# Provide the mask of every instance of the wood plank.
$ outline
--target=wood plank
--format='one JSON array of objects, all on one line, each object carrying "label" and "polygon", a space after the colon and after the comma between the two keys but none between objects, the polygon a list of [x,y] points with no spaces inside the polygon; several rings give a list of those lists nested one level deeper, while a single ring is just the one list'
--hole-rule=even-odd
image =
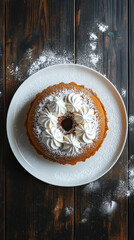
[{"label": "wood plank", "polygon": [[129,217],[129,227],[128,231],[129,235],[129,239],[132,240],[134,235],[134,192],[134,68],[133,70],[134,62],[134,48],[133,44],[134,40],[134,34],[133,17],[134,5],[134,1],[130,0],[129,3],[129,90],[129,133],[128,137],[129,145],[129,189],[130,193],[129,202],[129,213],[128,211]]},{"label": "wood plank", "polygon": [[0,4],[0,133],[1,137],[0,146],[0,239],[5,239],[5,161],[4,148],[5,136],[4,138],[5,132],[5,113],[4,108],[5,90],[5,1],[1,1]]},{"label": "wood plank", "polygon": [[[107,0],[80,0],[76,2],[76,63],[83,64],[96,70],[106,75],[117,88],[122,95],[124,101],[127,107],[127,87],[128,89],[127,77],[128,73],[127,66],[127,0],[122,0],[113,1]],[[76,188],[75,196],[76,214],[75,219],[76,223],[75,230],[75,239],[91,239],[95,240],[102,239],[127,240],[127,209],[127,158],[128,160],[127,151],[127,144],[117,164],[112,169],[112,170],[99,180],[85,186]]]},{"label": "wood plank", "polygon": [[[30,75],[42,68],[52,64],[67,62],[73,62],[74,44],[74,27],[73,23],[74,19],[74,5],[72,0],[64,1],[60,0],[56,1],[52,0],[42,0],[36,1],[32,0],[24,1],[12,0],[7,0],[6,13],[6,62],[7,68],[6,77],[7,107],[15,91],[22,82]],[[55,187],[39,181],[26,172],[19,164],[13,155],[7,142],[6,161],[7,161],[6,176],[6,240],[14,239],[20,240],[29,239],[46,239],[73,239],[74,219],[74,188],[69,188]]]}]

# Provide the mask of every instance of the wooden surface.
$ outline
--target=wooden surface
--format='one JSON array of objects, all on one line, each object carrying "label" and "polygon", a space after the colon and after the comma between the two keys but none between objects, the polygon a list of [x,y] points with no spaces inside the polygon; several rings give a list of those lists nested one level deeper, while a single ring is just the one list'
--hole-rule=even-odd
[{"label": "wooden surface", "polygon": [[[6,0],[0,2],[0,117],[0,131],[1,135],[0,156],[0,240],[62,240],[66,239],[83,240],[89,239],[94,240],[133,240],[134,230],[134,205],[134,192],[132,171],[134,167],[134,103],[134,94],[133,67],[134,49],[133,45],[134,39],[133,14],[134,8],[134,1],[132,0],[63,0]],[[17,89],[27,77],[42,68],[53,64],[70,62],[82,64],[95,69],[108,77],[122,95],[124,101],[129,114],[129,132],[128,141],[122,154],[116,165],[103,177],[97,181],[80,187],[70,188],[56,187],[42,182],[33,177],[23,169],[15,158],[10,148],[6,135],[5,126],[6,114],[10,102],[13,95]],[[99,29],[100,24],[103,24],[106,28],[104,32]],[[96,34],[97,40],[91,38],[92,34]],[[96,56],[98,62],[94,62],[93,56]]]},{"label": "wooden surface", "polygon": [[0,239],[4,239],[5,233],[5,160],[5,135],[5,104],[4,100],[5,88],[5,6],[4,1],[2,2],[0,2],[0,136],[1,134],[0,143]]},{"label": "wooden surface", "polygon": [[[91,1],[91,4],[88,4],[88,1],[83,1],[81,0],[76,3],[76,56],[76,63],[83,64],[94,68],[94,66],[91,61],[91,52],[90,45],[91,41],[89,41],[91,33],[95,33],[98,38],[97,47],[94,53],[102,58],[100,60],[95,68],[106,75],[121,93],[121,89],[127,90],[128,81],[127,80],[127,6],[126,1],[119,0],[117,1]],[[118,162],[109,173],[95,183],[101,185],[93,191],[84,191],[85,187],[76,188],[75,195],[76,195],[75,199],[76,211],[76,239],[98,239],[98,235],[100,240],[106,239],[123,240],[127,239],[127,200],[118,196],[115,192],[115,188],[118,188],[119,181],[120,177],[125,183],[127,180],[127,145],[124,151]],[[113,203],[118,204],[118,210],[114,211],[110,214],[105,214],[105,209],[107,204],[111,204],[111,208]],[[108,27],[108,31],[102,32],[98,30],[97,25],[101,23]],[[127,94],[124,100],[127,104]],[[80,14],[80,20],[78,17]],[[85,57],[81,57],[83,54]]]},{"label": "wooden surface", "polygon": [[[128,138],[129,144],[129,155],[128,153],[129,161],[129,169],[130,173],[133,170],[134,166],[134,121],[132,121],[134,114],[134,66],[133,68],[134,60],[134,44],[133,46],[134,38],[134,32],[133,17],[134,5],[134,1],[132,0],[130,0],[129,5],[129,30],[128,28],[129,34],[129,50],[129,55],[128,61],[129,65],[129,94],[128,103],[129,109],[128,107],[129,113],[129,134]],[[130,195],[129,200],[129,207],[128,211],[129,215],[129,235],[130,239],[133,239],[134,233],[134,228],[133,224],[134,220],[134,196],[132,195]],[[130,191],[131,189],[134,185],[134,180],[130,174],[129,175],[129,187]]]}]

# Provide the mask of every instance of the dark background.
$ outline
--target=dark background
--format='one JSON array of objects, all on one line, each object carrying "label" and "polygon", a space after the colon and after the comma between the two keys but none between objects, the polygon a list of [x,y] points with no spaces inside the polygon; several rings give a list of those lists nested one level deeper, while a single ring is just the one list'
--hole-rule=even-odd
[{"label": "dark background", "polygon": [[[133,148],[134,144],[134,84],[133,79],[134,69],[133,65],[134,57],[134,27],[133,23],[134,7],[134,0],[37,0],[1,0],[0,3],[0,137],[0,240],[45,240],[49,239],[56,240],[69,240],[73,239],[80,240],[121,240],[134,239],[134,201],[133,180],[134,152]],[[66,62],[79,63],[95,69],[106,75],[116,87],[122,96],[129,114],[129,130],[128,141],[122,154],[116,165],[103,177],[97,181],[84,186],[72,188],[55,187],[42,182],[36,179],[23,169],[15,158],[8,144],[6,133],[6,115],[9,104],[13,95],[22,82],[31,74],[39,69],[53,64]],[[91,33],[96,34],[98,38],[96,41],[96,49],[92,51],[90,43],[92,42],[90,38]],[[100,22],[109,27],[105,32],[99,31],[98,25]],[[100,57],[95,66],[91,60],[91,54],[95,54]],[[42,55],[47,57],[43,63],[39,60]],[[38,62],[38,66],[33,71],[32,64]]]}]

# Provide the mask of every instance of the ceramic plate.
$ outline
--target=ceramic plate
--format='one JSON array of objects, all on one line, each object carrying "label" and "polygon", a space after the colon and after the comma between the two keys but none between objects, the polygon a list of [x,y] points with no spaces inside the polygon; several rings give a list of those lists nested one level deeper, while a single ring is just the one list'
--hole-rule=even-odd
[{"label": "ceramic plate", "polygon": [[[127,138],[128,124],[126,109],[119,93],[107,78],[95,71],[84,66],[72,64],[66,64],[64,65],[55,65],[39,71],[27,79],[18,89],[13,97],[8,111],[7,120],[7,134],[11,148],[15,156],[20,163],[30,174],[43,181],[54,185],[63,186],[79,186],[96,180],[109,171],[119,158],[123,150]],[[51,85],[63,82],[68,83],[73,81],[79,84],[81,84],[97,93],[98,96],[104,105],[107,113],[109,130],[107,132],[107,136],[104,141],[101,148],[97,151],[95,155],[91,157],[84,162],[79,162],[74,166],[67,164],[63,165],[49,161],[45,159],[37,153],[29,142],[24,125],[26,114],[29,108],[30,103],[34,98],[36,94]]]}]

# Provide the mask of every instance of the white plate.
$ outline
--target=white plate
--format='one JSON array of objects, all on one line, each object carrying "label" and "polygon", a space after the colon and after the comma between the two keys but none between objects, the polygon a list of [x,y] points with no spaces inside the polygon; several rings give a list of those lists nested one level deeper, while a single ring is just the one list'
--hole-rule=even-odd
[{"label": "white plate", "polygon": [[[7,134],[11,148],[15,156],[22,166],[30,173],[37,178],[43,181],[54,185],[63,186],[76,186],[85,184],[93,181],[99,178],[109,171],[119,158],[123,150],[126,141],[128,128],[128,122],[126,110],[123,102],[118,92],[108,79],[95,71],[84,66],[72,64],[67,64],[63,65],[55,65],[39,71],[27,79],[17,90],[12,100],[8,111],[7,120]],[[34,98],[36,94],[51,85],[63,82],[68,83],[73,81],[78,84],[82,84],[86,87],[91,89],[96,92],[98,96],[104,105],[107,113],[109,130],[101,148],[97,151],[95,155],[91,157],[84,162],[80,162],[73,166],[68,164],[67,165],[63,165],[46,160],[36,152],[30,143],[26,134],[26,130],[24,126],[24,122],[30,103]]]}]

